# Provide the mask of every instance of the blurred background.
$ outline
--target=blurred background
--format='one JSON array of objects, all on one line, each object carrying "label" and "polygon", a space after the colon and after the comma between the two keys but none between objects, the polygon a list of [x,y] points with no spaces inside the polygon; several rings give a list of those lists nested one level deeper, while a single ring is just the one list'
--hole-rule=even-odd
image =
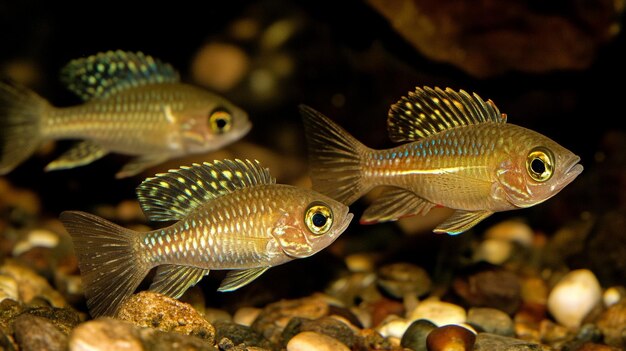
[{"label": "blurred background", "polygon": [[[72,140],[43,146],[39,152],[0,181],[0,211],[13,222],[29,216],[57,217],[62,210],[75,209],[97,213],[126,225],[147,225],[136,203],[134,188],[147,176],[194,162],[226,158],[255,158],[270,169],[280,183],[309,186],[305,145],[297,104],[306,103],[330,117],[371,148],[393,147],[385,131],[388,107],[416,86],[450,87],[477,93],[485,99],[492,99],[513,123],[541,132],[582,157],[585,172],[555,198],[530,209],[495,214],[465,235],[450,237],[429,233],[445,213],[435,213],[433,218],[415,218],[374,226],[360,226],[356,221],[334,246],[313,258],[274,269],[259,280],[272,281],[274,275],[302,271],[319,271],[322,276],[331,276],[345,254],[372,251],[383,261],[411,260],[432,271],[443,265],[441,252],[461,256],[471,236],[504,219],[521,217],[541,237],[551,237],[568,222],[583,233],[572,239],[581,244],[578,251],[566,253],[569,266],[611,266],[600,278],[605,282],[624,278],[625,264],[626,251],[594,258],[583,247],[626,249],[626,237],[620,223],[626,222],[626,137],[624,118],[625,37],[623,30],[624,0],[515,1],[497,0],[293,1],[281,0],[206,2],[178,1],[164,5],[111,1],[76,5],[38,0],[0,1],[0,74],[30,87],[57,106],[71,106],[81,101],[58,82],[58,71],[72,59],[110,50],[141,51],[170,63],[181,72],[184,81],[218,92],[248,111],[254,128],[243,140],[218,152],[170,161],[131,179],[114,180],[114,174],[128,158],[112,154],[87,166],[45,174],[43,167],[71,146]],[[8,195],[11,191],[26,192],[31,200],[16,200]],[[303,290],[318,281],[295,277]],[[358,202],[351,208],[359,218],[367,199]],[[593,237],[601,230],[609,232],[594,246]],[[30,206],[18,206],[10,201],[30,201]]]}]

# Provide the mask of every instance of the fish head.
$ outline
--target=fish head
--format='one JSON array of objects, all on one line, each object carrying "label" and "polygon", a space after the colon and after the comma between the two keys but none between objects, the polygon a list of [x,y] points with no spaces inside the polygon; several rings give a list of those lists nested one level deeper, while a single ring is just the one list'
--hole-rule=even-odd
[{"label": "fish head", "polygon": [[579,162],[581,158],[547,137],[535,132],[524,129],[521,138],[516,138],[517,142],[511,146],[508,153],[508,158],[500,163],[497,173],[498,182],[495,187],[496,198],[504,199],[515,208],[526,208],[543,202],[555,195],[576,178],[583,171],[583,167]]},{"label": "fish head", "polygon": [[347,206],[328,197],[310,190],[298,189],[299,194],[295,204],[283,210],[281,217],[274,225],[272,229],[272,235],[283,253],[291,258],[303,258],[311,256],[325,248],[335,241],[347,228],[353,217]]},{"label": "fish head", "polygon": [[215,150],[221,148],[238,140],[247,134],[250,130],[252,125],[246,112],[225,99],[205,91],[202,96],[187,104],[180,112],[176,118],[179,122],[180,133],[184,149],[187,153],[200,153]]}]

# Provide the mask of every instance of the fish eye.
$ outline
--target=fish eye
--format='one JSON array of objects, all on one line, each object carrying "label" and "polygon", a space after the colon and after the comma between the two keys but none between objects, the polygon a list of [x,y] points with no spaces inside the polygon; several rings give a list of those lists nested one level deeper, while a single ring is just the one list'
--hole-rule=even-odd
[{"label": "fish eye", "polygon": [[212,131],[218,134],[224,133],[230,130],[232,125],[232,115],[228,112],[222,109],[217,109],[210,113],[209,120],[209,125]]},{"label": "fish eye", "polygon": [[551,178],[553,174],[554,170],[554,157],[552,153],[547,149],[542,147],[538,147],[530,151],[527,157],[526,162],[526,168],[528,173],[532,179],[538,182],[544,182]]},{"label": "fish eye", "polygon": [[333,221],[333,217],[332,210],[327,206],[323,204],[319,203],[314,203],[309,206],[305,213],[305,223],[307,227],[312,233],[316,235],[320,235],[324,234],[328,232],[331,226]]}]

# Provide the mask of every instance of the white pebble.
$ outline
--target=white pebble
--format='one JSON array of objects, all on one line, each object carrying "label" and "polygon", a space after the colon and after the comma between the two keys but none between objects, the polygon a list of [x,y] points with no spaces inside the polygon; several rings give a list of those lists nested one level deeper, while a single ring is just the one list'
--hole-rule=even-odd
[{"label": "white pebble", "polygon": [[605,307],[609,307],[617,303],[623,299],[626,294],[626,290],[624,287],[618,286],[607,288],[603,295],[603,300]]},{"label": "white pebble", "polygon": [[250,327],[254,321],[258,316],[262,310],[260,308],[250,307],[242,307],[236,311],[233,317],[233,321],[234,323]]},{"label": "white pebble", "polygon": [[396,316],[390,316],[384,320],[376,329],[382,336],[387,337],[391,337],[402,338],[405,332],[408,328],[411,322],[403,318],[400,318]]},{"label": "white pebble", "polygon": [[413,321],[420,319],[426,319],[438,326],[453,324],[460,324],[466,322],[466,311],[461,307],[457,305],[440,301],[436,299],[427,299],[417,305],[415,309],[408,314],[408,320]]},{"label": "white pebble", "polygon": [[8,299],[15,301],[19,301],[18,285],[16,280],[12,277],[7,275],[2,274],[0,277],[0,301]]},{"label": "white pebble", "polygon": [[484,261],[496,265],[500,265],[504,263],[510,257],[513,250],[513,246],[511,242],[507,240],[497,239],[487,239],[482,241],[474,256],[474,261]]},{"label": "white pebble", "polygon": [[286,348],[287,351],[350,351],[349,348],[338,340],[326,335],[314,332],[306,331],[296,335],[287,343]]},{"label": "white pebble", "polygon": [[578,328],[585,316],[600,302],[601,296],[601,288],[597,279],[591,271],[586,269],[578,269],[570,272],[561,279],[554,287],[550,293],[548,299],[548,309],[555,319],[562,325],[571,328]]},{"label": "white pebble", "polygon": [[527,224],[519,220],[507,220],[490,227],[485,233],[485,239],[494,239],[505,240],[511,242],[516,242],[526,247],[530,247],[533,242],[534,232]]},{"label": "white pebble", "polygon": [[57,246],[59,242],[59,238],[57,234],[48,230],[44,229],[35,229],[28,233],[27,238],[16,243],[14,247],[12,252],[13,256],[18,256],[23,253],[35,247],[53,248]]}]

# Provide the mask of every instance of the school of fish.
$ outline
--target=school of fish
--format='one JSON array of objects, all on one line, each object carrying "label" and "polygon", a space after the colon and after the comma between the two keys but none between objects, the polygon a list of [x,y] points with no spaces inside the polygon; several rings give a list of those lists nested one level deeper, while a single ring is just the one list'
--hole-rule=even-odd
[{"label": "school of fish", "polygon": [[71,168],[88,164],[112,152],[135,157],[115,175],[119,178],[133,176],[147,168],[176,157],[216,150],[241,138],[250,130],[251,124],[245,112],[224,98],[198,87],[181,83],[177,71],[169,65],[142,53],[111,51],[71,61],[61,72],[62,80],[69,89],[86,101],[81,105],[60,108],[53,106],[30,90],[12,83],[0,82],[0,175],[8,173],[33,154],[41,144],[50,140],[71,139],[82,140],[46,167],[47,171]]}]

